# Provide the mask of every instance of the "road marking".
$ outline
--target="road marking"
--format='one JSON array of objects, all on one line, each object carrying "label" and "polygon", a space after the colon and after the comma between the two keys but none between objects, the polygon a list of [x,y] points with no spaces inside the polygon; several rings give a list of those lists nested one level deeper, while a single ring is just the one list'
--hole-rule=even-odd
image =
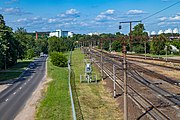
[{"label": "road marking", "polygon": [[17,92],[12,93],[15,95],[16,93]]},{"label": "road marking", "polygon": [[26,85],[26,82],[23,84]]},{"label": "road marking", "polygon": [[4,100],[7,102],[8,100],[9,99]]},{"label": "road marking", "polygon": [[22,89],[22,87],[18,88],[21,89]]},{"label": "road marking", "polygon": [[30,81],[30,79],[27,80]]}]

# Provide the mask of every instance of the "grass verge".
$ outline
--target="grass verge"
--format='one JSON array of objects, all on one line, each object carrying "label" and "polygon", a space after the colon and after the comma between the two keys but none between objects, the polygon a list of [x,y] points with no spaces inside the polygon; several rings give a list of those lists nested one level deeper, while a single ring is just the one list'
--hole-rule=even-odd
[{"label": "grass verge", "polygon": [[52,79],[52,80],[48,85],[47,91],[45,92],[44,97],[40,103],[39,107],[37,109],[36,119],[39,120],[68,120],[72,119],[71,114],[71,106],[69,94],[68,81],[68,69],[66,68],[62,68],[54,66],[48,59],[47,70],[48,68],[48,77]]},{"label": "grass verge", "polygon": [[21,73],[22,72],[0,72],[0,81],[3,81],[17,78]]},{"label": "grass verge", "polygon": [[[84,120],[122,120],[123,118],[123,114],[118,107],[118,105],[115,100],[116,99],[113,99],[110,93],[104,86],[105,82],[103,81],[96,83],[98,84],[90,83],[92,84],[84,83],[80,83],[80,74],[84,74],[84,66],[83,59],[84,61],[84,56],[79,49],[77,49],[73,52],[72,57],[72,65],[75,75],[76,88],[78,95],[79,100]],[[99,74],[99,71],[95,68],[94,67],[93,71],[97,73],[95,74]]]},{"label": "grass verge", "polygon": [[11,67],[6,70],[1,70],[0,73],[0,81],[6,81],[4,80],[14,79],[18,77],[19,77],[19,76],[23,71],[24,70],[28,67],[29,63],[33,61],[34,60],[18,60],[17,64],[15,64],[15,65]]}]

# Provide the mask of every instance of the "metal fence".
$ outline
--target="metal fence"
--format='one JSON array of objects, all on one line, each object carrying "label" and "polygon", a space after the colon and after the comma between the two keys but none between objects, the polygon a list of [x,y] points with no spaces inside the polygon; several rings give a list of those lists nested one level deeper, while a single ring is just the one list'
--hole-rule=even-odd
[{"label": "metal fence", "polygon": [[71,50],[69,57],[68,63],[69,77],[68,76],[69,82],[69,87],[71,102],[73,116],[73,120],[84,120],[80,105],[76,89],[75,76],[75,74],[72,68],[71,67],[71,62],[72,52]]}]

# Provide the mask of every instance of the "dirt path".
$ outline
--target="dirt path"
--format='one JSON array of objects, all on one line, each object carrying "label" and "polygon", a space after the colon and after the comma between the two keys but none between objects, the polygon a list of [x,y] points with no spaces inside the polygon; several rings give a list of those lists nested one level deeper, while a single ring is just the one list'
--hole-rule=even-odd
[{"label": "dirt path", "polygon": [[0,92],[1,92],[9,86],[7,85],[0,85]]}]

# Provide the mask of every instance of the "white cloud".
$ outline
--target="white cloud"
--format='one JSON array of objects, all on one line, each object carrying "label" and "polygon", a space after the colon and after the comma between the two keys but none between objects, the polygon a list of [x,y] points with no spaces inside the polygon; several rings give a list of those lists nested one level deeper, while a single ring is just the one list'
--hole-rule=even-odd
[{"label": "white cloud", "polygon": [[179,33],[179,32],[178,28],[174,28],[173,31],[173,33]]},{"label": "white cloud", "polygon": [[164,23],[166,22],[161,22],[157,24],[160,26],[166,24]]},{"label": "white cloud", "polygon": [[6,2],[4,3],[6,4],[12,4],[18,2],[20,0],[10,0]]},{"label": "white cloud", "polygon": [[165,16],[158,19],[160,20],[158,24],[160,26],[167,25],[171,25],[171,26],[175,24],[179,24],[180,22],[180,15],[178,13],[174,16],[169,17],[165,17]]},{"label": "white cloud", "polygon": [[164,33],[172,33],[172,29],[168,28],[170,29],[165,30]]},{"label": "white cloud", "polygon": [[57,16],[59,16],[65,18],[76,18],[80,17],[80,12],[75,9],[70,9],[68,10],[64,13]]},{"label": "white cloud", "polygon": [[114,17],[115,10],[110,9],[108,10],[104,11],[106,12],[101,12],[100,14],[96,16],[95,20],[99,22],[103,22],[112,20],[116,20]]},{"label": "white cloud", "polygon": [[38,17],[34,17],[32,18],[22,18],[18,19],[13,23],[15,23],[20,26],[27,26],[34,25],[39,26],[37,25],[42,25],[46,24],[47,19],[46,18]]},{"label": "white cloud", "polygon": [[164,21],[168,19],[167,17],[163,17],[159,18],[160,21]]},{"label": "white cloud", "polygon": [[151,35],[156,35],[156,33],[157,32],[153,31],[152,30]]},{"label": "white cloud", "polygon": [[58,20],[54,18],[50,18],[49,20],[48,18],[48,23],[53,23],[57,21]]},{"label": "white cloud", "polygon": [[66,14],[71,14],[71,15],[80,13],[75,9],[70,9],[66,11]]},{"label": "white cloud", "polygon": [[174,21],[178,20],[179,22],[180,18],[180,15],[177,15],[173,17],[168,18],[170,19],[168,20]]},{"label": "white cloud", "polygon": [[18,22],[23,22],[27,21],[27,18],[21,18],[16,21]]},{"label": "white cloud", "polygon": [[142,10],[138,10],[134,9],[136,10],[130,10],[126,13],[129,15],[136,15],[148,13]]},{"label": "white cloud", "polygon": [[115,20],[113,17],[105,15],[99,14],[101,15],[99,15],[94,19],[97,21],[104,21],[111,20]]},{"label": "white cloud", "polygon": [[2,14],[15,15],[21,15],[19,16],[27,14],[31,14],[32,13],[22,11],[21,9],[16,7],[16,8],[11,7],[7,8],[1,8],[0,6],[0,12],[4,13]]},{"label": "white cloud", "polygon": [[108,15],[113,15],[115,11],[116,10],[110,9],[106,11],[101,13],[101,14]]},{"label": "white cloud", "polygon": [[158,35],[163,33],[163,30],[159,30]]}]

